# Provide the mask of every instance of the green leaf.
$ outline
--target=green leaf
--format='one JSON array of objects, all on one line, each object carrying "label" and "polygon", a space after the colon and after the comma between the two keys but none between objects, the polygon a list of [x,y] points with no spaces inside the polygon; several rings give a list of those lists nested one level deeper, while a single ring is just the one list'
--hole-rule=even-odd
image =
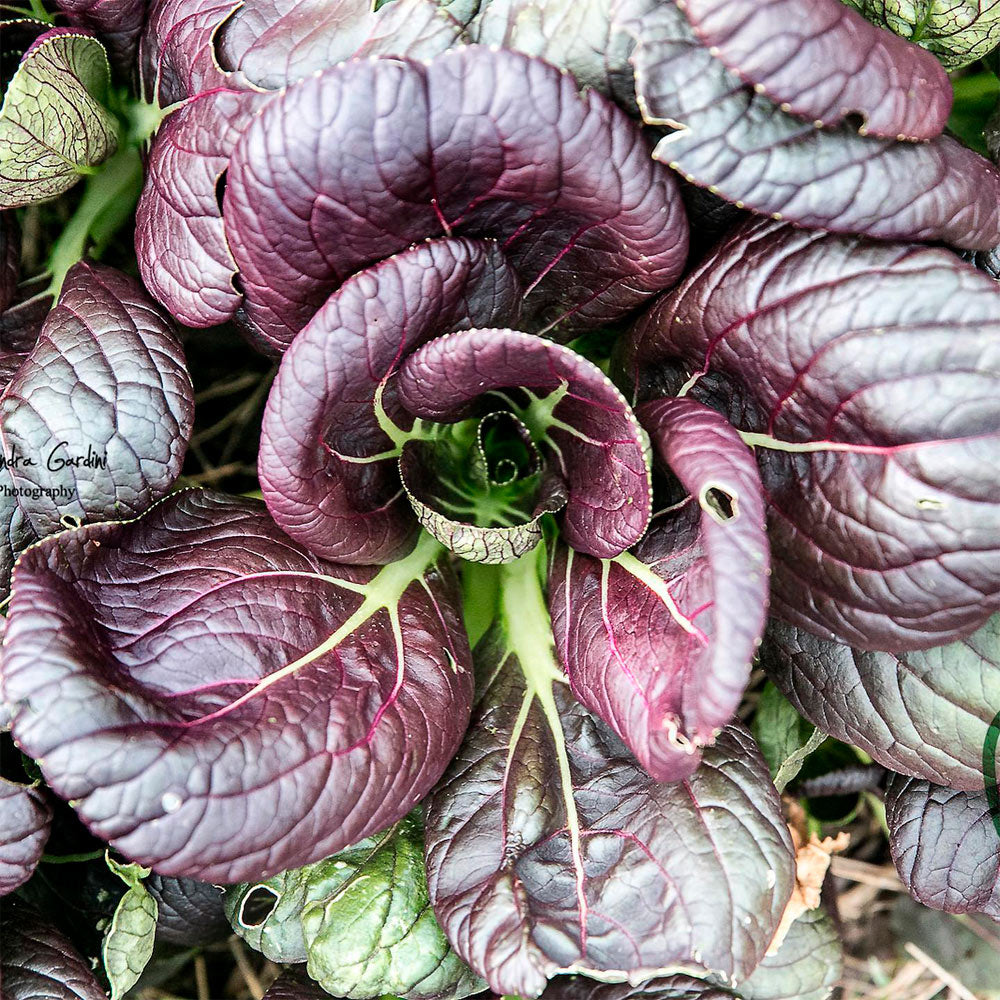
[{"label": "green leaf", "polygon": [[949,129],[970,147],[984,155],[988,155],[988,145],[984,137],[988,122],[1000,99],[1000,81],[992,71],[985,71],[953,79],[954,102],[948,125]]},{"label": "green leaf", "polygon": [[986,56],[1000,45],[1000,5],[979,0],[842,0],[849,6],[853,7],[874,24],[886,28],[932,52],[949,71],[964,67]]},{"label": "green leaf", "polygon": [[130,887],[119,901],[104,940],[102,954],[105,972],[111,988],[111,1000],[120,1000],[135,984],[152,956],[158,911],[157,903],[142,883],[151,871],[137,864],[120,864],[107,856],[108,867]]},{"label": "green leaf", "polygon": [[117,124],[104,106],[110,82],[110,70],[106,53],[97,38],[68,32],[52,32],[27,51],[7,90],[0,113],[0,208],[18,207],[54,197],[71,188],[82,174],[88,173],[117,149]]},{"label": "green leaf", "polygon": [[423,857],[423,833],[420,821],[411,815],[378,836],[367,838],[351,848],[315,864],[291,870],[263,882],[239,886],[227,893],[226,910],[233,927],[248,943],[276,962],[307,962],[308,975],[336,997],[369,998],[388,994],[412,1000],[425,997],[460,998],[480,992],[486,985],[453,953],[430,908]]},{"label": "green leaf", "polygon": [[[801,716],[773,683],[768,680],[762,693],[752,728],[756,740],[772,774],[776,776],[783,765],[797,752],[806,746],[814,732],[814,727]],[[786,779],[791,780],[792,775]]]}]

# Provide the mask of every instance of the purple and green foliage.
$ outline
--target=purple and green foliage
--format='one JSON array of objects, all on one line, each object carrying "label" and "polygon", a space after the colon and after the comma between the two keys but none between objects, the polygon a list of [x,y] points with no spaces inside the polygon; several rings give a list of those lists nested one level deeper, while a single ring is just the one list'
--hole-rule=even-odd
[{"label": "purple and green foliage", "polygon": [[[96,1000],[163,983],[164,967],[225,938],[289,969],[250,990],[271,1000],[532,1000],[825,1000],[842,974],[829,852],[845,845],[819,839],[849,825],[869,860],[892,860],[914,899],[978,922],[999,920],[1000,810],[995,761],[1000,721],[1000,293],[991,262],[1000,243],[1000,171],[970,146],[998,151],[981,105],[995,99],[1000,16],[982,4],[849,0],[228,0],[56,0],[4,37],[29,37],[0,109],[0,707],[5,753],[0,789],[3,999]],[[217,949],[202,952],[180,994],[201,994]]]}]

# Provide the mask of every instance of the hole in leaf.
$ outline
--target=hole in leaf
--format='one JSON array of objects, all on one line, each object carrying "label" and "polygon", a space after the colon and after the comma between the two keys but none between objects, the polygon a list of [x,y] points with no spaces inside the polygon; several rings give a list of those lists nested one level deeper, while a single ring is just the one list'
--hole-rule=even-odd
[{"label": "hole in leaf", "polygon": [[71,529],[79,529],[82,525],[82,519],[75,515],[65,514],[60,517],[60,523],[64,528]]},{"label": "hole in leaf", "polygon": [[711,486],[702,491],[701,506],[721,522],[726,522],[736,517],[738,513],[737,506],[737,498],[719,487]]},{"label": "hole in leaf", "polygon": [[844,115],[843,119],[844,125],[864,136],[867,131],[867,116],[861,112],[857,111],[853,111]]},{"label": "hole in leaf", "polygon": [[220,215],[223,213],[223,205],[227,182],[228,170],[223,170],[217,178],[215,186],[215,192],[216,200]]},{"label": "hole in leaf", "polygon": [[275,891],[266,886],[256,886],[245,897],[240,908],[239,919],[240,925],[247,928],[257,927],[263,924],[275,909],[280,898]]}]

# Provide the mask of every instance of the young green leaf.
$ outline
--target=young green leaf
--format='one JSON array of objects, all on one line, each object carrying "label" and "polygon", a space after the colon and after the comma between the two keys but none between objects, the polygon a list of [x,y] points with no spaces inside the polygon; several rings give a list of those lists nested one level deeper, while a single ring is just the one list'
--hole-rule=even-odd
[{"label": "young green leaf", "polygon": [[152,956],[158,909],[156,901],[143,884],[143,880],[151,871],[137,864],[120,864],[107,857],[108,867],[128,885],[128,889],[119,902],[105,937],[102,949],[102,955],[105,972],[111,987],[111,1000],[120,1000],[135,984]]},{"label": "young green leaf", "polygon": [[330,993],[345,998],[368,998],[390,994],[408,998],[458,998],[480,992],[485,985],[452,951],[430,908],[423,858],[423,833],[420,821],[411,815],[386,831],[316,864],[288,871],[265,882],[242,885],[227,897],[226,908],[234,929],[252,945],[277,962],[307,962],[308,975]]},{"label": "young green leaf", "polygon": [[41,36],[26,52],[8,88],[0,112],[0,208],[17,207],[52,198],[71,188],[82,174],[88,173],[117,149],[117,125],[103,105],[110,81],[110,69],[105,51],[96,38],[74,30],[54,29]]},{"label": "young green leaf", "polygon": [[952,71],[968,65],[992,52],[1000,43],[1000,5],[979,0],[842,0],[845,4],[856,9],[868,20],[932,52],[948,71]]},{"label": "young green leaf", "polygon": [[806,745],[814,728],[800,716],[793,706],[773,683],[768,682],[763,690],[752,728],[753,733],[773,775],[777,774],[782,765],[797,751]]}]

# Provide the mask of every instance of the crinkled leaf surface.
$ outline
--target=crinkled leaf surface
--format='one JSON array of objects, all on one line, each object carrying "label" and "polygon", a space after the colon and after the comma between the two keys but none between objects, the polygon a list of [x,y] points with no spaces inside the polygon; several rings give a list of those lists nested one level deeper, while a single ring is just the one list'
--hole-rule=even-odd
[{"label": "crinkled leaf surface", "polygon": [[187,878],[174,878],[153,873],[145,881],[145,885],[157,905],[156,939],[161,942],[189,946],[203,946],[225,939],[231,931],[224,912],[222,891],[214,885]]},{"label": "crinkled leaf surface", "polygon": [[307,976],[294,970],[286,969],[273,983],[264,996],[263,1000],[328,1000],[329,994],[310,980]]},{"label": "crinkled leaf surface", "polygon": [[300,82],[269,102],[240,140],[231,160],[224,201],[225,231],[240,272],[247,321],[281,350],[348,275],[421,239],[442,234],[497,238],[526,287],[526,320],[531,330],[578,330],[616,319],[677,279],[686,254],[687,229],[673,177],[650,159],[645,137],[623,113],[595,91],[580,93],[572,78],[544,62],[512,52],[469,46],[452,50],[426,64],[397,58],[349,63]]},{"label": "crinkled leaf surface", "polygon": [[556,646],[576,696],[624,739],[642,766],[658,781],[685,779],[698,765],[701,750],[736,713],[766,620],[769,564],[763,498],[754,456],[721,414],[689,399],[666,399],[642,405],[638,412],[662,463],[677,476],[685,497],[654,517],[649,533],[632,551],[616,559],[594,559],[560,546],[548,580]]},{"label": "crinkled leaf surface", "polygon": [[135,56],[146,13],[146,0],[56,0],[57,7],[67,15],[70,25],[92,30],[100,36],[107,46],[113,63],[126,74],[130,71],[132,61]]},{"label": "crinkled leaf surface", "polygon": [[889,769],[972,792],[983,790],[982,756],[991,723],[1000,703],[1000,615],[993,615],[981,628],[962,640],[926,650],[900,653],[868,652],[817,637],[804,630],[775,621],[770,623],[762,663],[798,711],[829,735],[859,747]]},{"label": "crinkled leaf surface", "polygon": [[429,891],[436,915],[457,952],[499,992],[534,998],[558,972],[589,971],[607,979],[641,979],[666,969],[708,970],[741,980],[758,964],[774,934],[793,882],[791,844],[766,767],[746,731],[730,726],[706,752],[701,767],[685,782],[659,785],[643,772],[615,734],[573,699],[557,665],[535,565],[528,559],[505,567],[499,620],[477,646],[478,697],[468,737],[426,806],[426,848]]},{"label": "crinkled leaf surface", "polygon": [[659,3],[643,16],[627,22],[638,43],[632,55],[639,106],[646,122],[675,129],[658,143],[653,156],[679,171],[685,178],[756,212],[782,217],[801,225],[895,239],[945,241],[964,248],[985,249],[1000,243],[1000,173],[992,164],[946,135],[921,144],[861,136],[848,124],[824,131],[792,115],[746,85],[699,43],[687,21],[673,3]]},{"label": "crinkled leaf surface", "polygon": [[806,912],[794,921],[777,952],[764,958],[748,979],[739,984],[738,994],[746,1000],[825,1000],[839,983],[843,966],[843,949],[836,929],[830,917],[820,908]]},{"label": "crinkled leaf surface", "polygon": [[423,831],[419,820],[411,816],[385,832],[359,842],[346,851],[310,866],[285,872],[265,882],[239,886],[227,893],[227,909],[233,928],[253,946],[275,961],[307,962],[308,975],[332,995],[351,998],[370,998],[389,993],[413,1000],[420,998],[457,998],[480,992],[485,985],[465,966],[449,946],[430,909],[423,858]]},{"label": "crinkled leaf surface", "polygon": [[0,952],[0,978],[2,982],[4,1000],[106,1000],[106,996],[83,959],[64,935],[42,919],[35,911],[19,901],[6,901],[0,911],[0,938],[4,942]]},{"label": "crinkled leaf surface", "polygon": [[402,364],[398,386],[400,402],[407,412],[426,420],[448,423],[469,416],[477,405],[513,396],[515,405],[521,397],[519,389],[546,400],[551,413],[541,446],[551,457],[551,466],[566,484],[569,497],[561,520],[562,537],[577,550],[600,557],[613,557],[639,540],[649,524],[651,501],[650,475],[644,433],[623,396],[601,370],[571,349],[516,330],[479,329],[438,337],[412,354]]},{"label": "crinkled leaf surface", "polygon": [[15,574],[2,667],[3,696],[12,708],[14,737],[40,764],[49,786],[71,801],[93,832],[126,855],[162,872],[224,883],[257,877],[316,860],[392,823],[411,809],[437,780],[461,739],[470,710],[472,681],[452,576],[438,561],[439,546],[422,543],[407,558],[378,572],[323,563],[305,552],[274,526],[261,503],[193,490],[173,495],[130,524],[99,524],[54,536],[24,553]]},{"label": "crinkled leaf surface", "polygon": [[561,976],[551,981],[541,1000],[731,1000],[736,994],[703,980],[685,975],[672,975],[654,979],[640,985],[632,985],[625,983],[603,983],[577,976]]},{"label": "crinkled leaf surface", "polygon": [[628,63],[628,37],[615,16],[622,0],[473,0],[466,2],[459,1],[441,5],[464,23],[469,40],[476,43],[514,49],[539,57],[570,71],[581,85],[588,86],[624,99],[631,93],[631,73]]},{"label": "crinkled leaf surface", "polygon": [[886,791],[886,811],[892,856],[901,879],[913,896],[926,906],[955,913],[982,913],[1000,920],[1000,836],[985,793],[955,790],[918,779],[894,776]]},{"label": "crinkled leaf surface", "polygon": [[157,922],[158,908],[156,900],[149,892],[143,882],[150,870],[135,864],[120,865],[108,857],[108,866],[129,886],[119,901],[105,936],[102,949],[104,970],[111,987],[111,1000],[120,1000],[136,983],[152,956]]},{"label": "crinkled leaf surface", "polygon": [[900,139],[930,139],[942,134],[952,103],[951,83],[939,62],[927,52],[866,21],[837,0],[678,0],[700,40],[726,66],[787,111],[812,121],[818,126],[836,125],[852,114],[862,116],[861,134]]},{"label": "crinkled leaf surface", "polygon": [[104,266],[81,262],[69,270],[57,304],[47,316],[36,343],[26,355],[11,352],[14,372],[0,396],[0,439],[8,467],[0,472],[11,483],[0,500],[4,528],[12,547],[0,567],[5,582],[15,553],[29,541],[61,528],[65,516],[82,520],[120,519],[137,515],[165,494],[180,472],[193,420],[193,391],[180,342],[173,327],[135,280]]},{"label": "crinkled leaf surface", "polygon": [[233,317],[242,298],[231,283],[237,270],[225,238],[217,190],[235,143],[268,95],[253,91],[219,87],[200,95],[168,116],[158,132],[148,159],[145,186],[136,211],[136,252],[145,286],[184,324],[200,327],[221,323]]},{"label": "crinkled leaf surface", "polygon": [[874,24],[884,27],[932,52],[947,70],[952,71],[970,64],[992,52],[1000,43],[1000,6],[990,0],[842,0],[848,5],[855,8]]},{"label": "crinkled leaf surface", "polygon": [[729,990],[711,982],[683,975],[660,977],[639,985],[600,983],[578,977],[556,977],[545,991],[542,1000],[733,1000],[825,1000],[839,980],[842,967],[842,948],[831,919],[821,909],[805,913],[794,922],[777,953],[764,958],[750,976]]},{"label": "crinkled leaf surface", "polygon": [[429,339],[454,329],[516,320],[521,298],[520,284],[496,245],[459,239],[429,242],[401,253],[349,279],[322,307],[284,355],[264,412],[258,466],[263,496],[276,523],[308,548],[326,558],[359,563],[387,562],[410,546],[418,525],[401,487],[392,441],[381,428],[375,406],[378,389],[385,382],[381,405],[397,424],[413,423],[398,402],[394,374],[407,355]]},{"label": "crinkled leaf surface", "polygon": [[0,778],[0,896],[8,895],[31,877],[48,840],[52,818],[52,810],[40,788]]},{"label": "crinkled leaf surface", "polygon": [[905,650],[933,646],[975,630],[1000,604],[1000,287],[946,251],[805,232],[768,222],[744,227],[634,327],[628,349],[645,394],[676,393],[690,377],[690,396],[723,410],[755,445],[767,501],[773,565],[772,606],[779,617],[819,634],[865,648]]},{"label": "crinkled leaf surface", "polygon": [[0,114],[0,208],[13,208],[49,199],[71,188],[83,174],[112,154],[118,145],[115,120],[102,105],[110,82],[110,70],[104,49],[95,37],[67,29],[54,29],[41,36],[25,54],[6,91]]},{"label": "crinkled leaf surface", "polygon": [[431,58],[458,42],[462,26],[432,0],[396,0],[375,11],[371,0],[247,0],[220,29],[217,46],[222,67],[240,72],[255,85],[273,90],[357,56],[362,57],[385,54]]},{"label": "crinkled leaf surface", "polygon": [[137,254],[145,283],[173,314],[190,326],[209,326],[233,318],[242,298],[232,284],[236,269],[226,239],[221,214],[221,187],[232,148],[252,117],[270,95],[260,88],[277,88],[354,56],[387,53],[427,58],[445,50],[456,38],[460,26],[428,0],[401,0],[374,14],[369,0],[304,1],[264,0],[243,4],[213,0],[168,0],[154,5],[143,41],[142,65],[147,91],[164,105],[193,98],[167,117],[154,142],[137,216]]}]

